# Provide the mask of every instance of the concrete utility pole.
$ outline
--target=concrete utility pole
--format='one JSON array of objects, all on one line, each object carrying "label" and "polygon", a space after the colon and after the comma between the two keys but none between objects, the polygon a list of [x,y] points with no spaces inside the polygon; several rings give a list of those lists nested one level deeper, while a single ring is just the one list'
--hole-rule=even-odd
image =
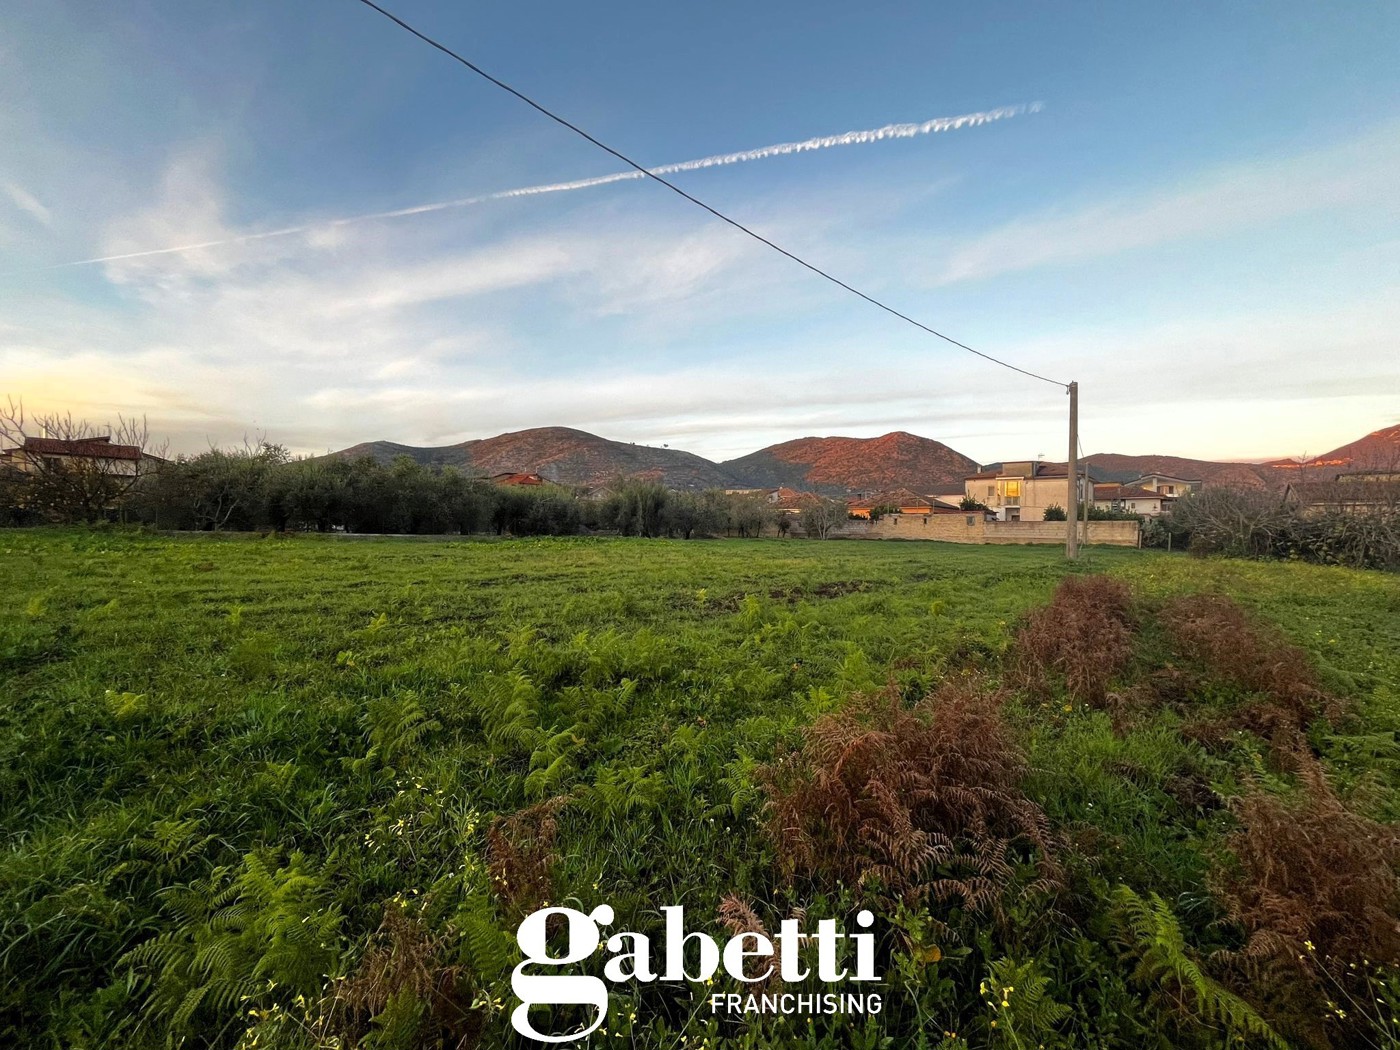
[{"label": "concrete utility pole", "polygon": [[1078,539],[1079,517],[1077,476],[1078,472],[1078,389],[1077,382],[1070,382],[1066,388],[1070,399],[1069,406],[1068,503],[1066,517],[1067,528],[1066,537],[1066,559],[1075,560],[1078,556]]}]

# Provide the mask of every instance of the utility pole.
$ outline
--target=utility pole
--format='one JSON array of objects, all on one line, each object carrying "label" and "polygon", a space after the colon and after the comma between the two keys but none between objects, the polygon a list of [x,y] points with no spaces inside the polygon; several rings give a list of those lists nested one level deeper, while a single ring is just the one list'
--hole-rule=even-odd
[{"label": "utility pole", "polygon": [[1066,559],[1076,560],[1078,556],[1078,540],[1079,516],[1077,475],[1078,471],[1078,389],[1077,382],[1070,382],[1066,389],[1069,396],[1069,445],[1067,478],[1068,482],[1068,503],[1066,517],[1067,526],[1066,539]]}]

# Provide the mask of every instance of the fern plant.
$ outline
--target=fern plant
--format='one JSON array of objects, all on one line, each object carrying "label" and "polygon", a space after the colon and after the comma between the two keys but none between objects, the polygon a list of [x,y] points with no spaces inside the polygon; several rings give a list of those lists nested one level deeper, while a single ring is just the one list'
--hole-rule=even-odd
[{"label": "fern plant", "polygon": [[322,900],[323,880],[304,856],[294,853],[280,869],[258,853],[247,855],[237,876],[225,868],[216,869],[209,880],[162,891],[163,903],[176,925],[127,953],[121,961],[149,984],[149,1018],[164,1024],[168,1035],[174,1040],[192,1031],[219,1032],[236,1022],[247,1002],[317,994],[338,953],[339,911]]},{"label": "fern plant", "polygon": [[1070,1012],[1069,1007],[1056,1001],[1048,992],[1049,978],[1040,972],[1035,958],[1020,963],[1010,958],[1003,958],[990,963],[988,979],[979,987],[996,1019],[991,1030],[993,1044],[1011,1047],[1017,1050],[1031,1046],[1042,1046],[1054,1036],[1055,1028]]},{"label": "fern plant", "polygon": [[1154,892],[1143,898],[1126,885],[1118,886],[1112,897],[1119,946],[1138,963],[1131,978],[1181,1019],[1222,1029],[1234,1041],[1248,1040],[1281,1050],[1288,1050],[1288,1045],[1249,1004],[1209,977],[1191,956],[1178,922],[1168,904]]},{"label": "fern plant", "polygon": [[358,773],[366,772],[378,766],[386,767],[392,772],[393,763],[418,746],[428,733],[441,727],[437,720],[428,717],[416,693],[407,691],[399,694],[377,697],[370,700],[361,721],[369,746],[366,755],[349,763],[352,771]]}]

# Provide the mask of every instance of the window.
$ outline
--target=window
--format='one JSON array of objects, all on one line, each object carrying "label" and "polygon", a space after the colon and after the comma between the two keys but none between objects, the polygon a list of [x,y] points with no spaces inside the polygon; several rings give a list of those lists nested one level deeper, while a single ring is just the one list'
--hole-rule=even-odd
[{"label": "window", "polygon": [[1004,483],[1005,487],[1005,495],[1007,499],[1015,499],[1019,500],[1021,492],[1021,484],[1019,480],[1009,480]]}]

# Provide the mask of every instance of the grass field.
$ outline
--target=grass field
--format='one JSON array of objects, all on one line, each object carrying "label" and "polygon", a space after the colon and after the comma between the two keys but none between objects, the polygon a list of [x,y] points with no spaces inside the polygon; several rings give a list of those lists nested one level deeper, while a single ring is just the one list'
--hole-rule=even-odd
[{"label": "grass field", "polygon": [[[620,929],[657,929],[661,905],[684,905],[694,927],[724,934],[718,911],[726,896],[747,903],[769,927],[793,911],[845,920],[866,897],[879,903],[884,1009],[877,1018],[715,1018],[687,986],[622,985],[593,1046],[1218,1046],[1267,1043],[1276,1029],[1298,1045],[1345,1045],[1353,1030],[1296,994],[1282,1008],[1212,959],[1246,941],[1220,888],[1241,816],[1227,801],[1251,795],[1299,798],[1308,775],[1250,722],[1226,736],[1183,731],[1195,717],[1236,711],[1260,688],[1204,668],[1179,702],[1127,709],[1053,681],[1035,688],[1013,680],[1015,630],[1070,571],[1057,549],[856,542],[561,539],[444,542],[327,538],[168,538],[116,531],[0,532],[0,1044],[32,1046],[514,1046],[507,1020],[516,923],[541,903],[613,904]],[[1035,852],[1017,839],[1013,885],[993,913],[788,871],[768,820],[766,765],[802,746],[812,723],[884,688],[910,706],[948,679],[1017,685],[1000,716],[1029,764],[1020,780],[1059,843],[1057,887],[1036,896],[1026,887]],[[1182,660],[1150,616],[1177,594],[1226,592],[1301,648],[1321,690],[1346,702],[1347,716],[1309,723],[1307,741],[1349,814],[1386,825],[1400,817],[1400,580],[1393,576],[1279,563],[1209,562],[1147,552],[1093,549],[1073,573],[1106,573],[1130,585],[1142,620],[1113,688]],[[1168,908],[1156,939],[1185,938],[1175,952],[1130,944],[1122,887]],[[1341,992],[1379,1000],[1369,1045],[1395,1045],[1393,972]],[[1214,974],[1192,991],[1182,959]]]}]

